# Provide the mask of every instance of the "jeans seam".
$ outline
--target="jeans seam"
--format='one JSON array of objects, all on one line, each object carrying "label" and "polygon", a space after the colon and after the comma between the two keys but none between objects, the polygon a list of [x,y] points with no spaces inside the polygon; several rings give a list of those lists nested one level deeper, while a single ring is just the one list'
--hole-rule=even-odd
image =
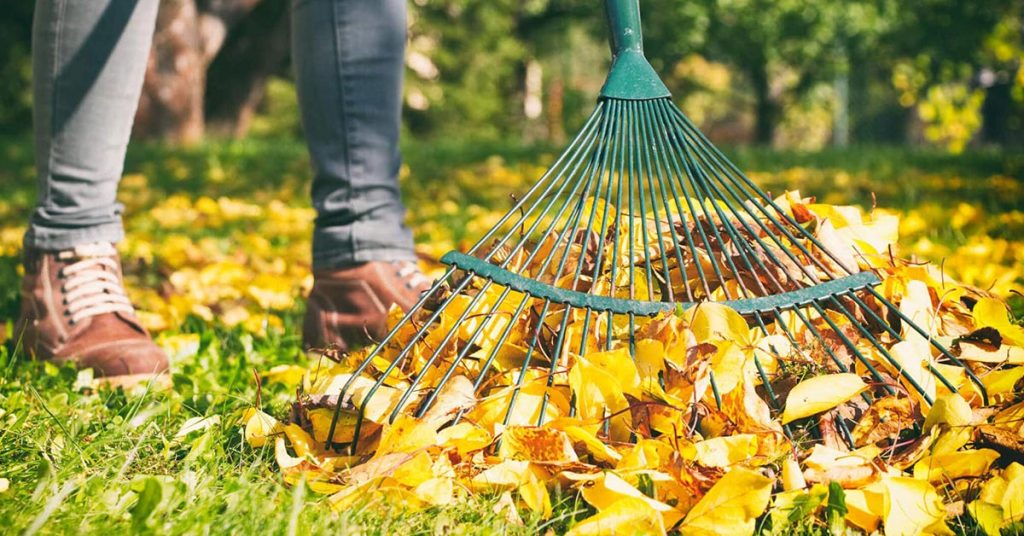
[{"label": "jeans seam", "polygon": [[50,113],[48,129],[47,158],[46,176],[44,180],[46,185],[44,194],[39,201],[40,206],[48,204],[52,196],[52,177],[54,162],[54,147],[57,142],[56,138],[59,134],[56,128],[59,110],[58,105],[60,90],[60,68],[59,61],[63,44],[63,22],[65,15],[67,4],[66,0],[57,0],[59,6],[56,21],[54,45],[52,52],[51,78],[52,82],[50,100]]},{"label": "jeans seam", "polygon": [[[354,189],[352,151],[353,132],[356,127],[349,113],[350,108],[348,100],[350,93],[346,84],[347,79],[343,57],[344,51],[348,49],[347,37],[343,27],[347,19],[343,20],[347,11],[338,9],[338,2],[331,2],[334,36],[334,61],[336,69],[339,92],[339,112],[337,116],[342,123],[341,133],[345,141],[345,148],[344,152],[345,168],[349,183],[346,195],[346,203],[351,204]],[[349,250],[356,251],[356,239],[351,230],[348,234]]]}]

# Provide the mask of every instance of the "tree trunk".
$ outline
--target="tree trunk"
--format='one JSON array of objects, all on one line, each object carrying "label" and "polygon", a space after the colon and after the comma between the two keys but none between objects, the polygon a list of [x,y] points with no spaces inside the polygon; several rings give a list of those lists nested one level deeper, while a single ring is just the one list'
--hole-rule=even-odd
[{"label": "tree trunk", "polygon": [[749,70],[755,96],[755,142],[762,145],[773,145],[775,129],[779,114],[779,107],[772,96],[766,62],[756,62]]},{"label": "tree trunk", "polygon": [[144,86],[135,120],[134,133],[137,137],[162,140],[178,143],[194,143],[203,136],[203,109],[202,102],[205,84],[205,68],[199,30],[199,14],[194,0],[164,0],[160,6],[152,50],[146,70]]},{"label": "tree trunk", "polygon": [[208,67],[227,39],[229,30],[250,12],[261,0],[162,0],[157,20],[152,50],[147,66],[143,90],[135,120],[133,133],[137,138],[158,139],[175,143],[193,143],[201,139],[205,131],[204,100]]},{"label": "tree trunk", "polygon": [[208,132],[213,134],[238,138],[245,136],[255,114],[265,95],[266,84],[270,77],[287,73],[289,62],[290,25],[287,0],[264,0],[251,14],[234,28],[209,70],[205,107]]}]

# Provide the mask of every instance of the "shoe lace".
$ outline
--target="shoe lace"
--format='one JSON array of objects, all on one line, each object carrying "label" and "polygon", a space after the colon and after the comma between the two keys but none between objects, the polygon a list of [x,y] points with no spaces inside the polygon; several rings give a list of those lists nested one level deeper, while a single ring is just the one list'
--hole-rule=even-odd
[{"label": "shoe lace", "polygon": [[64,280],[61,289],[63,295],[66,315],[70,317],[70,323],[74,324],[86,318],[106,313],[121,312],[134,314],[134,309],[125,291],[118,273],[119,264],[116,258],[116,251],[111,244],[99,243],[80,246],[57,253],[58,259],[69,263],[58,272],[58,279]]},{"label": "shoe lace", "polygon": [[392,264],[396,266],[397,274],[401,279],[405,280],[407,288],[411,289],[424,288],[430,286],[431,281],[419,268],[418,264],[414,261],[393,261]]}]

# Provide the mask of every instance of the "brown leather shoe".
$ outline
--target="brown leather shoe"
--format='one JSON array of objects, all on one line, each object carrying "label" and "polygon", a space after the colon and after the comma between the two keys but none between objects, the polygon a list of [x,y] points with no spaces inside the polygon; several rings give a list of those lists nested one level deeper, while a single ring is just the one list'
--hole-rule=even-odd
[{"label": "brown leather shoe", "polygon": [[31,356],[56,362],[74,361],[81,368],[92,368],[104,384],[128,386],[155,379],[160,383],[166,383],[167,357],[139,322],[123,287],[121,267],[117,252],[110,243],[86,245],[63,251],[44,251],[27,248],[24,254],[25,276],[23,280],[21,313],[15,331],[16,340]]},{"label": "brown leather shoe", "polygon": [[303,329],[304,346],[308,349],[320,349],[331,348],[343,351],[351,350],[383,338],[387,331],[386,319],[388,310],[394,303],[407,312],[418,301],[422,293],[430,288],[431,282],[419,269],[414,261],[373,261],[334,271],[314,273],[314,284],[308,299]]}]

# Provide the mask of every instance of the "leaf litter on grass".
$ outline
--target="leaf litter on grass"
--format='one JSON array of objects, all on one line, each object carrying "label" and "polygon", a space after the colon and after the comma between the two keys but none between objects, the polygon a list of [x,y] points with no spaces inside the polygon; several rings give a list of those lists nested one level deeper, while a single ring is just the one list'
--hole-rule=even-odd
[{"label": "leaf litter on grass", "polygon": [[[472,285],[431,323],[429,306],[409,325],[428,326],[399,368],[370,400],[370,389],[412,335],[394,337],[363,376],[351,377],[370,349],[316,359],[299,382],[291,423],[283,423],[254,408],[243,419],[246,437],[254,447],[272,441],[278,466],[288,483],[305,482],[338,510],[375,501],[415,509],[459,503],[484,492],[541,517],[552,517],[553,497],[581,497],[595,512],[570,528],[572,534],[648,533],[749,534],[760,528],[779,533],[799,522],[896,534],[950,533],[949,519],[968,514],[989,535],[1020,521],[1024,512],[1024,466],[1020,465],[1024,412],[1024,329],[1011,321],[1005,304],[984,290],[954,282],[934,266],[903,261],[893,255],[899,219],[884,212],[868,218],[858,208],[824,205],[789,191],[775,200],[839,254],[837,260],[880,275],[880,292],[957,354],[963,366],[943,360],[922,337],[878,335],[895,360],[887,360],[865,340],[861,346],[869,363],[889,379],[882,385],[856,360],[845,373],[829,360],[820,345],[851,335],[846,317],[815,317],[802,325],[783,313],[791,338],[775,323],[756,331],[735,311],[710,301],[685,311],[639,320],[580,341],[579,324],[610,322],[597,313],[571,311],[566,323],[566,348],[559,363],[527,362],[522,350],[532,333],[545,330],[529,312],[543,300],[514,292],[507,311],[527,311],[521,315],[471,315],[462,325],[455,322],[470,306],[492,311],[501,289]],[[648,295],[665,291],[722,301],[729,279],[701,289],[696,280],[648,281],[631,256],[607,240],[605,254]],[[441,378],[453,366],[457,374],[436,394],[422,387],[403,400],[412,377]],[[470,344],[473,356],[488,356],[503,341],[495,367],[483,370],[478,360],[455,358]],[[541,280],[549,276],[523,256],[510,262],[511,269]],[[627,285],[606,273],[595,273],[588,285]],[[420,419],[410,415],[432,393],[437,401]],[[840,439],[839,421],[853,424],[852,446]],[[989,396],[987,406],[967,370],[981,378]],[[920,385],[924,395],[902,383],[900,371]],[[781,408],[769,403],[766,390],[786,400]],[[365,423],[357,427],[356,408],[365,404]],[[929,370],[939,370],[953,388],[937,381]],[[527,381],[517,388],[512,372],[523,372]],[[648,218],[623,224],[654,227]],[[623,229],[611,229],[608,234],[642,236]],[[389,320],[395,326],[403,313],[394,309]],[[335,409],[342,415],[329,438]],[[577,246],[573,252],[585,263],[587,252]],[[347,382],[349,398],[338,400]]]}]

